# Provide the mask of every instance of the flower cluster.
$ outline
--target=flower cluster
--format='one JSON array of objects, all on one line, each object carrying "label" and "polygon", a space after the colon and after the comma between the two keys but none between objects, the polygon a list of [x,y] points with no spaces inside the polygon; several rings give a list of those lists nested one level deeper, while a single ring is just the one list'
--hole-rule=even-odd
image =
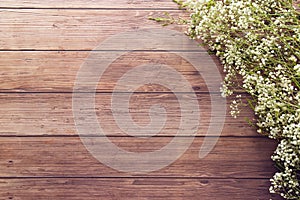
[{"label": "flower cluster", "polygon": [[[202,39],[209,47],[222,61],[226,75],[221,92],[225,96],[233,95],[238,91],[242,90],[250,94],[252,98],[249,102],[257,117],[257,127],[259,133],[267,134],[271,138],[278,140],[279,144],[272,158],[279,170],[271,180],[272,185],[270,189],[271,193],[278,193],[286,199],[299,199],[300,193],[300,73],[300,27],[299,14],[295,10],[291,0],[224,0],[220,1],[212,0],[188,0],[181,5],[191,10],[188,33],[193,39]],[[238,108],[239,99],[233,101],[231,113],[235,116],[239,113]]]}]

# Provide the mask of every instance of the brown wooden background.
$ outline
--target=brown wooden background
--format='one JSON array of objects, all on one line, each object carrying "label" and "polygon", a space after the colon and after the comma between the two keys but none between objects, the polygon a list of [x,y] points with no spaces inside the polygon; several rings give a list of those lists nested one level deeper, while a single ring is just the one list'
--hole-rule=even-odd
[{"label": "brown wooden background", "polygon": [[[276,146],[275,142],[258,135],[253,127],[248,126],[245,117],[253,118],[252,112],[245,108],[238,119],[233,119],[228,115],[221,137],[214,150],[205,158],[201,160],[197,156],[208,126],[210,108],[204,106],[202,110],[201,126],[194,142],[184,155],[173,164],[156,172],[140,174],[121,173],[105,166],[91,156],[84,147],[77,134],[72,113],[72,90],[77,71],[91,50],[107,38],[119,32],[144,28],[161,28],[159,24],[147,19],[150,15],[161,16],[166,11],[175,16],[186,15],[170,0],[15,0],[1,0],[0,5],[0,154],[0,199],[164,199],[262,199],[270,199],[269,188],[269,178],[276,172],[270,157]],[[110,67],[111,79],[103,80],[102,86],[98,88],[96,97],[99,118],[109,132],[110,139],[121,147],[135,152],[159,149],[171,140],[178,128],[179,112],[175,96],[165,88],[155,86],[146,86],[139,89],[131,98],[131,108],[134,120],[141,124],[149,122],[147,108],[156,103],[162,103],[167,109],[170,118],[164,130],[158,135],[143,142],[123,134],[115,125],[108,106],[116,77],[131,67],[151,61],[168,64],[183,74],[196,90],[200,106],[209,104],[209,94],[201,77],[188,62],[171,53],[153,51],[129,53],[115,61]],[[173,26],[165,28],[183,31],[185,27]],[[222,69],[217,59],[213,58],[218,63],[221,73]],[[198,51],[199,56],[205,52]]]}]

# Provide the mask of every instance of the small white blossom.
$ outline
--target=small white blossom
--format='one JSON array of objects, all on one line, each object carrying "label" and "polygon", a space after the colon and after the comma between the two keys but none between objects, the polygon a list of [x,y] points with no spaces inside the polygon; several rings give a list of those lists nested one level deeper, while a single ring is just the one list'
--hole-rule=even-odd
[{"label": "small white blossom", "polygon": [[[236,88],[241,88],[252,96],[254,100],[252,106],[257,117],[258,133],[268,133],[270,138],[280,140],[279,144],[272,157],[280,169],[271,180],[272,185],[270,189],[270,193],[278,193],[286,199],[299,199],[300,143],[300,85],[299,81],[300,75],[300,50],[300,21],[298,20],[290,1],[280,0],[226,0],[222,1],[212,0],[189,0],[184,4],[192,12],[188,34],[193,38],[198,38],[207,43],[211,50],[214,50],[221,60],[226,74],[221,91],[223,96],[232,96]],[[232,117],[238,117],[241,100],[238,96],[230,105]],[[242,81],[238,81],[237,77],[241,77]]]}]

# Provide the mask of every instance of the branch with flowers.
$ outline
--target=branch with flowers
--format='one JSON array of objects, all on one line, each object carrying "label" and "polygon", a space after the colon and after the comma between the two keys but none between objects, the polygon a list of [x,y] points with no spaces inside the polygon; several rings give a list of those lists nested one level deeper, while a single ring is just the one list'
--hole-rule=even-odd
[{"label": "branch with flowers", "polygon": [[[258,117],[256,123],[258,133],[267,135],[273,139],[278,140],[278,146],[272,157],[279,171],[271,178],[270,192],[279,194],[286,199],[300,199],[300,91],[300,15],[293,6],[294,1],[288,0],[188,0],[184,2],[177,0],[173,0],[182,7],[186,8],[191,13],[190,18],[185,21],[189,27],[187,34],[194,39],[200,39],[209,46],[210,50],[215,52],[222,62],[226,75],[221,90],[224,97],[235,95],[236,99],[231,104],[231,114],[235,117],[239,112],[240,96],[235,94],[238,88],[250,94],[252,98],[248,103]],[[241,77],[242,81],[237,81],[237,77]],[[167,19],[172,23],[177,20]],[[157,21],[163,21],[160,17]]]}]

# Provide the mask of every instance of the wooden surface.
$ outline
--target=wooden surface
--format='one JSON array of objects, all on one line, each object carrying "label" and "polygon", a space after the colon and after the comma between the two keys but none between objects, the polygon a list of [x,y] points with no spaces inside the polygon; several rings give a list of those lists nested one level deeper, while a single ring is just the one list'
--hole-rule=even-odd
[{"label": "wooden surface", "polygon": [[[42,92],[72,92],[77,72],[89,54],[89,51],[23,51],[0,51],[0,57],[1,61],[0,66],[2,70],[0,73],[0,91],[5,92],[33,92],[37,91]],[[115,60],[106,71],[101,80],[97,89],[98,92],[112,92],[116,83],[122,76],[127,71],[139,65],[146,64],[150,62],[169,65],[178,71],[187,78],[195,92],[208,92],[207,87],[204,81],[195,68],[182,58],[175,54],[177,52],[134,52],[132,53],[128,53]],[[166,92],[167,90],[161,87],[146,87],[139,91],[156,92]],[[207,53],[203,52],[190,52],[189,54],[205,59]],[[219,92],[219,83],[213,86],[214,92]],[[187,91],[179,90],[176,92],[185,92]],[[215,57],[213,61],[218,62],[218,61]],[[221,66],[219,66],[219,70],[222,71]],[[103,54],[103,52],[99,52],[99,54]],[[60,74],[56,72],[60,70]]]},{"label": "wooden surface", "polygon": [[[72,94],[68,93],[2,93],[0,96],[0,124],[1,128],[0,133],[3,136],[24,136],[28,135],[47,136],[61,135],[76,136],[77,134],[72,111]],[[165,93],[137,93],[132,96],[130,108],[132,118],[142,125],[149,123],[148,109],[154,104],[161,103],[167,109],[168,117],[165,127],[159,134],[159,136],[175,136],[180,120],[178,105],[176,98],[173,94]],[[253,119],[253,112],[247,108],[242,111],[238,119],[234,119],[227,112],[226,119],[226,124],[222,132],[222,136],[240,136],[259,137],[254,128],[249,126],[245,119],[248,118]],[[122,132],[114,122],[110,106],[111,94],[105,93],[98,93],[96,96],[96,110],[98,118],[103,126],[109,136],[123,136]],[[197,136],[205,136],[209,124],[215,124],[218,122],[210,121],[210,104],[208,104],[210,95],[201,93],[197,94],[200,107],[200,125]],[[182,98],[187,100],[191,97],[187,94],[183,94]],[[227,108],[229,111],[229,104]]]},{"label": "wooden surface", "polygon": [[[166,108],[168,119],[164,128],[157,136],[145,138],[128,137],[114,122],[110,105],[112,92],[118,79],[127,71],[139,65],[151,62],[172,66],[188,80],[196,93],[201,113],[200,125],[193,143],[187,151],[173,163],[160,170],[148,173],[124,173],[110,168],[96,160],[85,148],[77,134],[72,109],[72,92],[77,72],[93,48],[106,39],[120,32],[145,28],[162,28],[158,23],[148,20],[148,16],[162,16],[166,10],[175,16],[187,16],[170,0],[71,0],[25,0],[2,0],[0,4],[0,156],[0,199],[160,199],[202,199],[206,200],[217,199],[281,199],[277,196],[271,196],[268,191],[270,177],[276,172],[270,157],[276,146],[275,142],[258,135],[253,127],[247,125],[246,118],[253,119],[253,114],[249,108],[244,108],[239,119],[233,119],[226,113],[224,127],[217,145],[207,157],[200,159],[198,155],[209,125],[216,126],[217,121],[210,121],[211,115],[210,98],[218,93],[218,84],[214,85],[213,93],[209,93],[203,78],[192,65],[176,54],[176,50],[167,52],[153,50],[127,53],[112,63],[97,88],[95,111],[98,117],[112,142],[125,150],[133,152],[148,152],[157,150],[169,143],[176,134],[180,118],[179,104],[172,91],[158,85],[146,85],[138,89],[130,98],[130,112],[134,121],[142,125],[149,123],[149,108],[157,102]],[[205,57],[205,52],[191,48],[186,52],[194,56]],[[193,98],[185,89],[178,91],[186,99]],[[164,28],[183,31],[186,27],[173,25]],[[222,68],[217,58],[212,56],[221,74]],[[116,42],[107,53],[119,50]],[[180,135],[183,142],[192,135]],[[216,137],[219,133],[215,133],[209,137]],[[249,96],[243,94],[244,100]]]},{"label": "wooden surface", "polygon": [[58,0],[47,0],[42,2],[38,0],[20,0],[16,1],[12,0],[4,0],[0,2],[0,7],[5,8],[63,8],[67,9],[74,8],[84,9],[88,8],[105,9],[121,9],[125,8],[126,10],[131,9],[137,10],[144,9],[149,9],[151,8],[155,10],[166,9],[173,9],[178,10],[177,6],[171,1],[167,0],[117,0],[119,1],[112,0],[108,0],[104,1],[100,0],[66,0],[62,1]]},{"label": "wooden surface", "polygon": [[183,15],[181,11],[175,10],[132,10],[124,9],[122,10],[106,9],[24,9],[0,9],[1,18],[0,21],[2,37],[0,45],[2,50],[16,50],[20,49],[27,50],[92,50],[101,42],[111,36],[120,32],[145,28],[159,28],[153,21],[148,20],[149,16],[158,15],[164,16],[164,12],[168,11],[173,15],[178,16]]},{"label": "wooden surface", "polygon": [[[225,137],[220,139],[213,152],[203,159],[199,159],[198,154],[200,148],[203,141],[202,137],[196,138],[187,152],[175,162],[161,170],[149,173],[139,173],[137,174],[123,173],[113,170],[101,164],[86,151],[79,138],[73,137],[33,137],[7,138],[2,138],[1,152],[6,152],[1,157],[1,164],[3,167],[0,173],[1,177],[83,177],[95,177],[99,178],[104,177],[133,177],[137,176],[148,177],[179,177],[184,178],[188,177],[197,178],[212,178],[263,179],[273,174],[272,163],[268,161],[271,154],[275,147],[274,143],[270,142],[266,139]],[[173,138],[167,137],[155,137],[146,139],[142,139],[131,137],[110,137],[111,141],[127,151],[136,152],[145,152],[154,151],[161,148],[167,144]],[[183,138],[182,142],[187,139]],[[101,144],[101,140],[97,143]]]}]

